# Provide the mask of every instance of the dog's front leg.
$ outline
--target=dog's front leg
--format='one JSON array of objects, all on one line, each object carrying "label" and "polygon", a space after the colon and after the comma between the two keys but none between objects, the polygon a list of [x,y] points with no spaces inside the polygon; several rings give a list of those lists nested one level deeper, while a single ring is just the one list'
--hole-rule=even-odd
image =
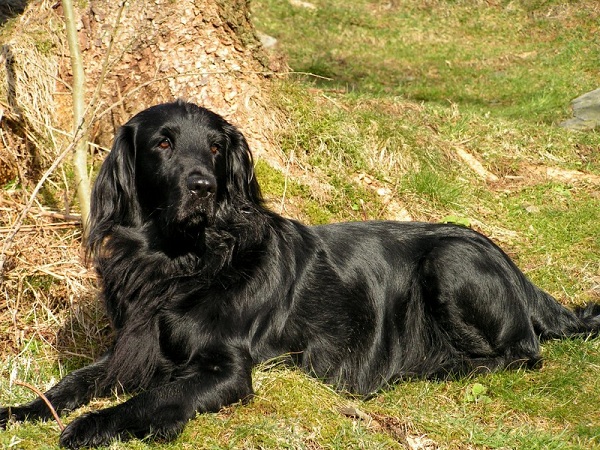
[{"label": "dog's front leg", "polygon": [[[109,356],[107,355],[93,363],[69,374],[44,394],[58,414],[70,411],[89,402],[95,396],[107,394],[109,392],[99,392],[98,387],[106,374],[106,364]],[[10,419],[18,421],[41,419],[46,420],[52,418],[52,413],[44,401],[40,397],[28,403],[18,406],[0,408],[0,428],[4,428]]]},{"label": "dog's front leg", "polygon": [[252,394],[251,368],[249,364],[213,364],[188,374],[184,377],[145,391],[117,406],[86,414],[76,419],[67,426],[60,437],[60,445],[73,449],[106,445],[116,439],[126,440],[132,437],[142,438],[149,436],[167,440],[175,438],[181,431],[187,422],[195,416],[196,412],[215,412],[227,405],[250,398]]}]

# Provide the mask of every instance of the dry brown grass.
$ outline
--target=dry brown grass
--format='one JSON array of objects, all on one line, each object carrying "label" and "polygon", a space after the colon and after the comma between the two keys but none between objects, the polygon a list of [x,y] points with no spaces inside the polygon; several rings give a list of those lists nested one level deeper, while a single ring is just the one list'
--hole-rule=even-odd
[{"label": "dry brown grass", "polygon": [[68,123],[69,113],[60,104],[57,97],[57,91],[64,93],[68,90],[60,78],[60,65],[62,60],[58,55],[66,54],[61,23],[52,8],[52,2],[42,1],[37,8],[29,8],[21,18],[15,22],[14,30],[3,30],[4,38],[0,68],[0,79],[5,80],[0,86],[0,98],[7,103],[3,106],[11,116],[12,122],[8,124],[15,134],[29,141],[36,152],[30,156],[37,159],[36,164],[47,167],[58,155],[68,139],[68,134],[60,130],[65,130],[65,119]]},{"label": "dry brown grass", "polygon": [[[95,290],[93,272],[82,264],[80,222],[77,217],[53,213],[44,208],[34,206],[27,216],[27,220],[13,238],[12,245],[6,251],[3,276],[0,288],[0,321],[4,331],[0,336],[0,354],[15,354],[25,347],[30,340],[37,339],[54,347],[61,346],[66,352],[91,354],[77,349],[81,346],[80,340],[89,332],[89,340],[99,334],[105,325],[97,318],[101,315],[95,310],[93,299]],[[12,235],[20,213],[25,207],[26,196],[20,191],[8,190],[0,200],[0,236],[3,241]],[[89,320],[91,315],[97,316],[96,320]]]}]

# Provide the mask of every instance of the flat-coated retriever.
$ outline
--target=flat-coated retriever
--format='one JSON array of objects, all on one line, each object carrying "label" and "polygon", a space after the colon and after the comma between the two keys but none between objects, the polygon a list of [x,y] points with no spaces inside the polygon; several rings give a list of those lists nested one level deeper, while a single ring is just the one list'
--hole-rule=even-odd
[{"label": "flat-coated retriever", "polygon": [[[115,333],[113,348],[95,363],[71,373],[45,394],[59,413],[71,411],[97,396],[108,396],[115,390],[138,393],[120,405],[85,414],[72,421],[61,434],[60,443],[69,448],[103,445],[117,438],[144,437],[174,438],[197,412],[210,412],[252,397],[252,366],[281,355],[308,372],[340,389],[368,395],[397,380],[415,377],[435,378],[515,367],[537,367],[540,362],[540,339],[599,333],[600,305],[592,304],[571,312],[530,282],[501,249],[485,237],[468,228],[444,224],[381,222],[345,223],[311,227],[284,218],[265,208],[254,173],[251,154],[243,134],[217,114],[195,105],[179,101],[152,107],[139,113],[121,128],[93,188],[90,234],[86,244],[101,281],[103,299]],[[50,417],[50,412],[39,398],[25,405],[0,409],[0,422]]]}]

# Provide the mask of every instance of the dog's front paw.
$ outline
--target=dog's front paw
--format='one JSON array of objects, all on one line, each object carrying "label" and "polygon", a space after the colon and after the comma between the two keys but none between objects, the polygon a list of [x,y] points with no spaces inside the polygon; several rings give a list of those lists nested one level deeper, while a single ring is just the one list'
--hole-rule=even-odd
[{"label": "dog's front paw", "polygon": [[45,419],[44,415],[39,413],[33,408],[29,408],[25,406],[13,406],[11,407],[0,407],[0,429],[5,429],[9,421],[13,421],[18,422],[23,421],[27,419]]},{"label": "dog's front paw", "polygon": [[72,421],[62,432],[59,441],[61,446],[70,449],[77,449],[91,447],[95,447],[107,445],[118,437],[118,435],[109,417],[99,412],[91,412],[83,415]]}]

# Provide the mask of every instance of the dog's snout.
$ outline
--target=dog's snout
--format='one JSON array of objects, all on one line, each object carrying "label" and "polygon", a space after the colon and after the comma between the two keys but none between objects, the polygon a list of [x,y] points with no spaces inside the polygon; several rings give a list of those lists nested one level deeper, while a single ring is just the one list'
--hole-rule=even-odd
[{"label": "dog's snout", "polygon": [[216,191],[216,183],[213,179],[197,173],[193,173],[188,176],[187,181],[187,188],[193,193],[201,197],[203,197],[213,193]]}]

